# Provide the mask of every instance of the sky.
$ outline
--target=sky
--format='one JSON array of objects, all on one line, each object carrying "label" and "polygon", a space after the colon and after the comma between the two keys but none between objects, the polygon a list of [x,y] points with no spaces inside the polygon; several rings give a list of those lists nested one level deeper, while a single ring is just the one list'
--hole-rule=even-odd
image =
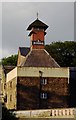
[{"label": "sky", "polygon": [[74,41],[76,41],[76,0],[74,3]]},{"label": "sky", "polygon": [[12,54],[17,54],[18,52],[18,48],[21,47],[25,47],[30,46],[30,38],[28,36],[29,32],[26,30],[30,23],[31,24],[35,19],[36,21],[37,16],[36,15],[38,11],[39,15],[39,19],[45,23],[50,27],[46,30],[47,34],[45,37],[45,42],[46,44],[50,44],[51,42],[62,41],[67,41],[74,40],[74,2],[3,2],[2,5],[2,49],[0,43],[0,52],[2,51],[2,57],[1,54],[0,54],[0,58],[3,57],[7,57],[11,55]]}]

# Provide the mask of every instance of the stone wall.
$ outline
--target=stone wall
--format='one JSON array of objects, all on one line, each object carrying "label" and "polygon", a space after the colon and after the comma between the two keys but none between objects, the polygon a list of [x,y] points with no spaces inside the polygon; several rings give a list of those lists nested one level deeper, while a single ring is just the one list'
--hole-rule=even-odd
[{"label": "stone wall", "polygon": [[9,109],[18,109],[16,108],[17,104],[16,106],[17,102],[17,88],[16,90],[17,82],[17,78],[15,78],[6,83],[6,107]]},{"label": "stone wall", "polygon": [[[64,109],[48,109],[44,110],[46,109],[42,110],[36,110],[22,111],[16,111],[12,112],[15,113],[17,118],[70,118],[70,119],[75,118],[76,115],[76,111],[75,113],[76,109],[74,108],[66,108]],[[60,120],[61,119],[59,119],[59,120]]]}]

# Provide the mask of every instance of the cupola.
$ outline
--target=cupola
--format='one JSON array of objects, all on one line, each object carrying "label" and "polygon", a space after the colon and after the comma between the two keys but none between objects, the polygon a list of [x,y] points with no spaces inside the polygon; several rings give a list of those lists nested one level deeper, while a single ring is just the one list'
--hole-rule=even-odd
[{"label": "cupola", "polygon": [[29,25],[27,29],[28,30],[30,31],[29,36],[30,36],[30,40],[31,46],[30,44],[31,49],[44,49],[44,47],[45,43],[44,38],[46,34],[45,30],[49,27],[48,26],[40,20],[37,18],[34,22]]}]

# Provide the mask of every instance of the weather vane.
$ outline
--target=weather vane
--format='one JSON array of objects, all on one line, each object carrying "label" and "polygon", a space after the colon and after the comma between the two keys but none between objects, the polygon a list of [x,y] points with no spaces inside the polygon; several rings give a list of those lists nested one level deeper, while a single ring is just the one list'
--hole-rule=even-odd
[{"label": "weather vane", "polygon": [[37,20],[38,18],[39,13],[37,11]]}]

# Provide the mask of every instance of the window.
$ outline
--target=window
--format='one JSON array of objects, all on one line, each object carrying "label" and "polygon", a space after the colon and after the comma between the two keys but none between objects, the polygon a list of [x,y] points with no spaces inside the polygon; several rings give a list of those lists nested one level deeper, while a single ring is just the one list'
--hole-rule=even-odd
[{"label": "window", "polygon": [[47,83],[47,79],[45,78],[41,78],[41,83],[42,85],[46,85]]},{"label": "window", "polygon": [[5,95],[4,100],[4,102],[7,102],[7,95]]},{"label": "window", "polygon": [[44,31],[44,29],[40,28],[33,28],[36,30]]},{"label": "window", "polygon": [[12,80],[10,83],[10,87],[12,88]]},{"label": "window", "polygon": [[40,96],[41,99],[47,99],[47,93],[41,93]]},{"label": "window", "polygon": [[10,95],[10,101],[12,101],[12,95]]},{"label": "window", "polygon": [[4,84],[4,89],[6,89],[6,84]]}]

